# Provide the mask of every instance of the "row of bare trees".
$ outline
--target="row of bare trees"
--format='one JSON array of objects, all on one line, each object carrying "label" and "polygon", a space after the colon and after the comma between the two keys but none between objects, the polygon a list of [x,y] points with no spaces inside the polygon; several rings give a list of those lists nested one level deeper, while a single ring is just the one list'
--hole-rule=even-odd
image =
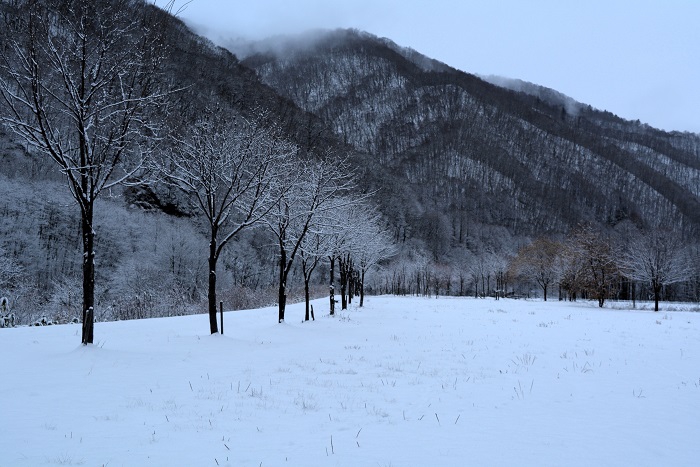
[{"label": "row of bare trees", "polygon": [[519,280],[535,282],[541,289],[545,301],[549,292],[555,285],[560,288],[560,299],[564,293],[571,299],[583,296],[597,300],[601,308],[607,298],[618,296],[621,284],[640,284],[651,289],[657,312],[664,287],[691,280],[696,273],[698,258],[694,256],[690,245],[686,245],[674,232],[660,228],[639,230],[631,226],[615,234],[605,234],[589,226],[578,229],[562,242],[543,237],[520,249],[510,265],[510,273]]},{"label": "row of bare trees", "polygon": [[[196,210],[205,221],[209,235],[209,258],[208,306],[211,333],[217,332],[217,264],[224,248],[245,228],[262,228],[274,241],[277,254],[278,278],[278,322],[284,322],[287,299],[287,283],[296,258],[300,258],[305,290],[307,321],[309,316],[310,286],[311,275],[323,258],[338,259],[340,267],[341,287],[345,284],[345,273],[350,269],[359,271],[361,277],[391,252],[390,242],[382,227],[381,218],[367,196],[357,192],[354,174],[347,162],[329,153],[322,158],[302,157],[297,148],[268,126],[239,116],[232,120],[230,116],[216,112],[192,127],[187,134],[173,138],[174,148],[155,161],[154,171],[160,174],[162,180],[187,194],[193,199]],[[357,267],[349,269],[348,262],[353,258]]]},{"label": "row of bare trees", "polygon": [[436,263],[416,253],[406,254],[381,276],[377,285],[380,292],[399,295],[437,296],[437,294],[482,297],[529,297],[538,291],[545,301],[554,293],[560,299],[575,300],[579,298],[596,300],[601,308],[609,298],[634,300],[638,297],[647,297],[654,300],[656,311],[663,296],[689,300],[700,300],[700,246],[691,244],[681,238],[677,232],[661,228],[639,228],[631,223],[622,223],[615,229],[604,230],[590,225],[582,225],[564,237],[539,237],[529,242],[510,254],[505,250],[474,253],[466,251],[458,266]]},{"label": "row of bare trees", "polygon": [[[331,153],[321,157],[304,155],[261,115],[244,118],[225,105],[202,113],[195,123],[175,132],[164,122],[174,119],[167,106],[183,85],[170,83],[163,70],[166,51],[163,43],[161,15],[138,0],[2,0],[3,38],[0,54],[0,122],[31,145],[34,152],[53,161],[59,168],[80,211],[82,243],[82,343],[88,344],[94,341],[95,275],[95,201],[105,192],[120,184],[163,183],[183,192],[208,232],[208,307],[211,334],[218,332],[216,316],[217,296],[217,266],[225,247],[244,230],[255,227],[264,228],[277,242],[279,274],[279,322],[284,321],[288,277],[298,255],[301,259],[309,305],[308,280],[320,258],[353,258],[362,275],[390,250],[385,244],[381,249],[359,251],[358,244],[367,245],[384,238],[380,218],[370,206],[368,195],[356,193],[354,175],[348,164]],[[367,212],[363,218],[355,212]]]}]

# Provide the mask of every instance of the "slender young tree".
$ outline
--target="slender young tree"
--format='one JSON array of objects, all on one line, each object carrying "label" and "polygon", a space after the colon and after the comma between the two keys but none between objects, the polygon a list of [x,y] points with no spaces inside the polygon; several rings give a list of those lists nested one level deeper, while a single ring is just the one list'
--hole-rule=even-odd
[{"label": "slender young tree", "polygon": [[159,32],[161,14],[133,0],[18,0],[11,5],[18,12],[3,24],[6,39],[0,48],[0,102],[3,106],[0,120],[42,155],[54,161],[63,175],[80,211],[83,255],[82,274],[82,344],[91,344],[94,337],[95,280],[95,202],[104,191],[130,178],[140,170],[147,151],[147,141],[157,134],[152,116],[162,103],[164,94],[159,88],[158,72],[164,49]]},{"label": "slender young tree", "polygon": [[309,231],[305,236],[300,249],[300,257],[305,286],[306,315],[305,320],[309,319],[310,292],[309,287],[311,275],[323,257],[328,257],[330,261],[330,276],[331,298],[330,315],[334,316],[334,296],[333,285],[335,262],[342,244],[346,244],[349,237],[348,233],[351,226],[345,216],[353,206],[361,201],[363,197],[342,196],[332,199],[328,205],[315,216]]},{"label": "slender young tree", "polygon": [[322,229],[312,229],[304,238],[299,252],[303,278],[304,282],[305,308],[305,321],[310,320],[310,284],[312,275],[321,260],[328,251],[329,245],[329,237],[324,233]]},{"label": "slender young tree", "polygon": [[200,215],[205,219],[209,235],[208,276],[208,309],[211,334],[217,333],[217,263],[225,246],[241,231],[258,223],[277,205],[286,193],[287,187],[281,186],[282,175],[289,170],[290,162],[296,155],[297,148],[257,122],[250,122],[240,116],[229,122],[227,113],[219,111],[206,116],[191,127],[188,134],[174,139],[175,150],[166,154],[159,164],[163,180],[190,196]]},{"label": "slender young tree", "polygon": [[360,229],[358,237],[363,247],[359,249],[357,256],[357,266],[359,273],[359,297],[360,295],[359,307],[363,307],[365,294],[365,279],[367,272],[378,266],[380,262],[387,260],[396,254],[396,249],[391,239],[392,237],[388,231],[382,227],[379,216],[369,214],[370,216]]},{"label": "slender young tree", "polygon": [[348,284],[350,275],[353,269],[353,258],[351,249],[346,249],[343,253],[338,256],[338,263],[340,287],[341,310],[346,310],[348,307]]},{"label": "slender young tree", "polygon": [[349,216],[355,206],[362,203],[366,195],[351,195],[334,198],[330,201],[330,205],[326,206],[314,220],[311,229],[304,239],[300,252],[307,299],[307,316],[308,314],[308,283],[310,279],[310,275],[323,257],[327,257],[329,261],[330,285],[330,316],[335,315],[335,288],[334,283],[336,262],[342,265],[342,257],[345,251],[353,241],[354,222],[350,221]]},{"label": "slender young tree", "polygon": [[467,266],[471,278],[475,288],[474,289],[475,298],[479,298],[479,285],[481,282],[481,297],[484,298],[488,295],[485,285],[486,279],[485,281],[486,276],[490,274],[490,271],[488,267],[488,254],[484,252],[478,255],[473,255],[470,259]]},{"label": "slender young tree", "polygon": [[335,305],[336,301],[335,296],[335,264],[337,259],[337,255],[334,250],[330,250],[328,255],[329,263],[329,305],[330,315],[333,316],[335,315]]}]

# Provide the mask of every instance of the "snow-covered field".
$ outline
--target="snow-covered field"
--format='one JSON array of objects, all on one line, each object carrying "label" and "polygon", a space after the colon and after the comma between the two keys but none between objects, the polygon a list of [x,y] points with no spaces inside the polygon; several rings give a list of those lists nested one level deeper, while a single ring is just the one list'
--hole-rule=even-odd
[{"label": "snow-covered field", "polygon": [[[661,466],[700,465],[700,313],[598,309],[594,304],[529,301],[368,297],[366,307],[302,324],[302,305],[289,306],[286,324],[276,324],[277,309],[231,312],[225,315],[225,336],[209,335],[206,315],[96,324],[94,346],[79,346],[79,325],[30,328],[0,329],[0,466],[84,465],[89,466],[395,466],[600,465]],[[317,316],[328,312],[325,300],[315,302]]]}]

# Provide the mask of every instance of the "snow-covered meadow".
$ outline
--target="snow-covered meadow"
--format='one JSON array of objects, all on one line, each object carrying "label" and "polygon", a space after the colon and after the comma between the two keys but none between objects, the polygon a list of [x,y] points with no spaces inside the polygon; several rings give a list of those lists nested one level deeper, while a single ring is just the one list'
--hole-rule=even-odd
[{"label": "snow-covered meadow", "polygon": [[317,321],[302,323],[303,305],[288,306],[286,324],[276,324],[276,308],[225,313],[225,335],[208,335],[207,315],[95,324],[95,346],[80,347],[80,325],[0,329],[0,466],[80,465],[93,466],[257,466],[586,465],[699,465],[700,454],[700,312],[599,309],[594,304],[486,299],[367,297],[365,307],[328,317],[326,300],[315,301]]}]

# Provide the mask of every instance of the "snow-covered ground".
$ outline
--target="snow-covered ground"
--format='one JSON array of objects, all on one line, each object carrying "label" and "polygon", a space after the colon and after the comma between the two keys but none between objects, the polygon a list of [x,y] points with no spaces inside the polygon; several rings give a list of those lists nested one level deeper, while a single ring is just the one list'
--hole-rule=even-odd
[{"label": "snow-covered ground", "polygon": [[[0,466],[84,465],[89,466],[426,466],[569,465],[700,466],[700,313],[601,309],[592,304],[531,301],[368,297],[366,307],[302,324],[302,305],[289,306],[286,324],[276,324],[277,309],[230,312],[225,315],[225,336],[209,335],[206,315],[96,324],[94,346],[79,346],[79,325],[30,328],[0,329]],[[315,302],[317,316],[328,312],[325,300]]]}]

